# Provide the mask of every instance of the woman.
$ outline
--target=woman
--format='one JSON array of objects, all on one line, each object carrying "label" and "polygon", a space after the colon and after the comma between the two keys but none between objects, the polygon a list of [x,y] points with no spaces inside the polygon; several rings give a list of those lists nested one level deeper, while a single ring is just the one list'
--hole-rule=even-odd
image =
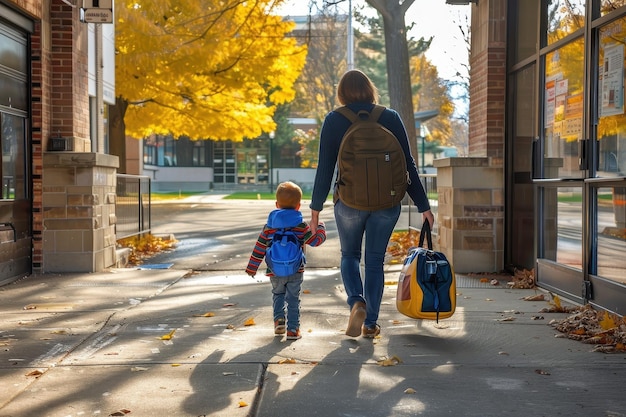
[{"label": "woman", "polygon": [[[365,211],[349,207],[339,199],[335,202],[334,212],[341,245],[341,276],[347,296],[347,302],[351,310],[346,335],[353,337],[361,336],[374,339],[380,332],[380,327],[377,322],[384,288],[384,278],[383,263],[388,242],[401,212],[401,205],[374,211]],[[331,111],[325,118],[321,131],[318,163],[311,203],[311,228],[319,223],[319,214],[329,193],[342,139],[352,122],[336,111]],[[411,154],[406,129],[398,113],[391,109],[385,109],[378,122],[391,131],[398,139],[404,151],[410,182],[407,191],[421,213],[424,221],[434,224],[434,218],[424,189],[420,181],[417,168]],[[338,85],[337,96],[340,103],[346,106],[356,113],[362,110],[371,111],[378,100],[377,89],[368,77],[360,70],[350,70],[343,75]],[[364,236],[365,238],[365,280],[362,281],[360,272],[361,250]]]}]

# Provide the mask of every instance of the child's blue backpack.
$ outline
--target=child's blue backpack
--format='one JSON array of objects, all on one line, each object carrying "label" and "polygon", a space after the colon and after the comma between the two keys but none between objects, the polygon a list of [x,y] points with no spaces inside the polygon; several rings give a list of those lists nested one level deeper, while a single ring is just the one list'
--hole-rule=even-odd
[{"label": "child's blue backpack", "polygon": [[305,262],[305,256],[300,241],[294,232],[288,228],[280,228],[275,231],[269,243],[265,258],[267,264],[275,276],[287,276],[296,273]]}]

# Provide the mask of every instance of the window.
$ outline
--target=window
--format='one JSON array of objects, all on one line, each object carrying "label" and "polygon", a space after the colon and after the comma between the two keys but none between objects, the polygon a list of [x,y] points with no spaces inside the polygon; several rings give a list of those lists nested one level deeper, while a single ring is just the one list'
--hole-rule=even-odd
[{"label": "window", "polygon": [[578,141],[582,140],[583,130],[584,42],[581,37],[546,55],[544,118],[544,142],[546,169],[545,178],[554,178],[579,177],[584,173],[579,169],[578,160]]},{"label": "window", "polygon": [[579,30],[584,28],[585,16],[585,6],[586,0],[548,0],[547,9],[547,43],[551,44],[572,34]]},{"label": "window", "polygon": [[28,108],[27,69],[27,40],[25,34],[14,31],[8,27],[2,26],[0,33],[0,135],[2,154],[2,162],[1,166],[2,180],[0,199],[25,199],[29,197],[28,182],[28,170],[26,117]]}]

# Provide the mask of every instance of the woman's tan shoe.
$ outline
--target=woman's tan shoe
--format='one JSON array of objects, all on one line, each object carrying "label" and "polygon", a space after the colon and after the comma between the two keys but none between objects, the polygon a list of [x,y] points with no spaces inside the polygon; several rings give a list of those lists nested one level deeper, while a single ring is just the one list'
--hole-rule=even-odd
[{"label": "woman's tan shoe", "polygon": [[347,329],[345,334],[351,337],[358,337],[361,333],[363,323],[366,317],[366,307],[365,303],[361,302],[355,302],[352,307],[349,321]]}]

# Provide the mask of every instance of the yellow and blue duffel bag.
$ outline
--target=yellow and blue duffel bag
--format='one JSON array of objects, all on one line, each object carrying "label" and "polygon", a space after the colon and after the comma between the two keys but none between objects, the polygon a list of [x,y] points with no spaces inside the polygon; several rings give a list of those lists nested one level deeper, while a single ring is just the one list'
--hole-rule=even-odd
[{"label": "yellow and blue duffel bag", "polygon": [[[406,316],[417,319],[439,320],[451,317],[454,313],[456,306],[456,282],[453,267],[444,254],[433,250],[432,237],[429,222],[425,221],[421,230],[418,247],[410,250],[404,262],[400,275],[397,290],[396,304],[399,312]],[[427,249],[423,247],[425,237],[428,245]]]}]

